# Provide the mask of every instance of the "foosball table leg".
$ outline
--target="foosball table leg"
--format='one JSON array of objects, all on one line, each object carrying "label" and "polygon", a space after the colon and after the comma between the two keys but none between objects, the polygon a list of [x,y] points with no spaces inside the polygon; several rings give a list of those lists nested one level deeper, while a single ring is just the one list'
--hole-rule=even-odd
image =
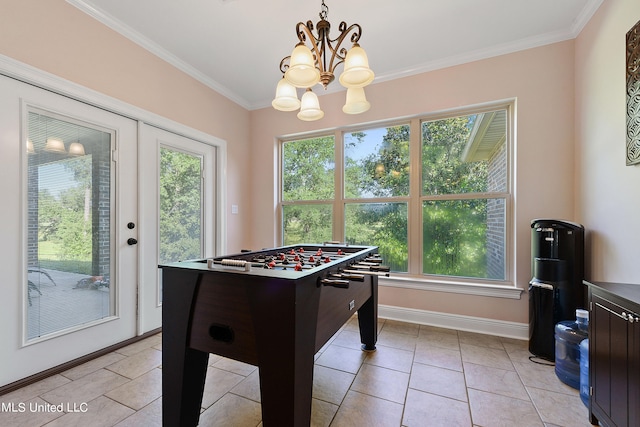
[{"label": "foosball table leg", "polygon": [[371,297],[362,305],[358,311],[358,320],[363,352],[364,351],[376,351],[377,333],[378,303],[378,290],[377,281],[379,279],[375,276],[370,276],[372,292]]}]

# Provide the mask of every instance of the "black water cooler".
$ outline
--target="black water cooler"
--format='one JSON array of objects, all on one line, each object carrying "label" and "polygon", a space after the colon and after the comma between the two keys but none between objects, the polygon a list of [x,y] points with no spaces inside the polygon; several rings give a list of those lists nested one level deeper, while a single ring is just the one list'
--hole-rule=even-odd
[{"label": "black water cooler", "polygon": [[566,221],[547,219],[536,219],[531,222],[531,262],[532,277],[529,288],[529,351],[534,355],[551,361],[555,360],[555,347],[554,328],[557,323],[564,320],[574,320],[576,308],[585,308],[585,295],[583,282],[584,274],[584,227],[579,224]]}]

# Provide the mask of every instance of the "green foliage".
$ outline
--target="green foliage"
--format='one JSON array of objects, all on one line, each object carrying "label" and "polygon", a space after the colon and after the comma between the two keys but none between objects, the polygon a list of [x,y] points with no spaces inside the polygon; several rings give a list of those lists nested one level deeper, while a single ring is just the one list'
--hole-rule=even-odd
[{"label": "green foliage", "polygon": [[284,244],[287,245],[299,243],[319,243],[332,240],[332,205],[288,205],[283,207],[284,229]]},{"label": "green foliage", "polygon": [[39,262],[56,262],[58,267],[64,271],[79,272],[86,270],[86,264],[91,262],[92,248],[91,198],[86,196],[90,194],[91,188],[90,175],[91,165],[90,156],[83,156],[61,162],[65,169],[74,172],[74,184],[60,191],[58,196],[54,197],[49,190],[44,189],[39,191],[38,198],[38,233],[39,242],[49,242],[50,253],[39,253]]},{"label": "green foliage", "polygon": [[[283,144],[283,200],[290,201],[331,200],[335,195],[334,176],[335,167],[334,152],[334,138],[330,136],[287,142]],[[307,243],[323,242],[332,240],[332,210],[331,205],[322,204],[318,205],[288,205],[283,207],[283,226],[284,244]]]},{"label": "green foliage", "polygon": [[468,141],[470,132],[476,116],[464,116],[428,122],[423,123],[422,130],[423,135],[422,155],[423,177],[423,195],[429,195],[469,193],[486,191],[487,185],[488,166],[486,162],[466,162],[462,160],[463,151]]},{"label": "green foliage", "polygon": [[409,149],[410,129],[408,125],[387,127],[387,132],[382,141],[377,152],[371,154],[361,161],[361,166],[364,172],[361,188],[377,197],[405,196],[409,194]]},{"label": "green foliage", "polygon": [[334,140],[332,136],[287,142],[283,144],[283,200],[331,200],[334,196],[334,171],[335,167]]},{"label": "green foliage", "polygon": [[[423,272],[429,274],[472,277],[486,277],[486,199],[464,199],[425,203],[423,210]],[[463,160],[463,152],[468,141],[476,116],[464,116],[422,123],[423,136],[422,155],[423,174],[422,189],[424,195],[461,194],[485,192],[487,188],[488,165],[486,161],[467,162]]]},{"label": "green foliage", "polygon": [[486,199],[432,201],[423,203],[423,272],[427,274],[473,277],[486,277]]},{"label": "green foliage", "polygon": [[201,161],[199,157],[168,149],[162,149],[160,163],[160,262],[163,263],[202,257],[201,240],[202,221],[201,216],[202,198],[201,191]]},{"label": "green foliage", "polygon": [[62,259],[91,259],[92,239],[91,224],[90,219],[83,218],[83,212],[71,209],[64,209],[60,221],[60,225],[55,239],[60,243]]},{"label": "green foliage", "polygon": [[377,245],[380,253],[384,258],[387,265],[394,271],[407,271],[408,265],[407,207],[406,203],[365,203],[361,204],[348,204],[345,211],[346,223],[346,241],[351,244],[372,245]]},{"label": "green foliage", "polygon": [[39,239],[41,241],[45,241],[56,240],[58,230],[64,209],[61,201],[53,197],[48,190],[42,190],[39,192],[38,203],[38,217]]}]

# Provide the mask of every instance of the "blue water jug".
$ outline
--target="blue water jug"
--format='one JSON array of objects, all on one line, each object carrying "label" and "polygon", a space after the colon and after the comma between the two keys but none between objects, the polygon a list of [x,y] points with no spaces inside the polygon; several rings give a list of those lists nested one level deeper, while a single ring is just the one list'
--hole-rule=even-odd
[{"label": "blue water jug", "polygon": [[587,338],[588,318],[588,311],[580,309],[576,310],[576,321],[563,321],[558,323],[555,328],[555,371],[558,378],[564,383],[577,390],[580,388],[580,345],[581,341]]},{"label": "blue water jug", "polygon": [[589,408],[590,407],[589,396],[590,398],[589,387],[589,339],[583,339],[580,344],[580,396],[583,403]]}]

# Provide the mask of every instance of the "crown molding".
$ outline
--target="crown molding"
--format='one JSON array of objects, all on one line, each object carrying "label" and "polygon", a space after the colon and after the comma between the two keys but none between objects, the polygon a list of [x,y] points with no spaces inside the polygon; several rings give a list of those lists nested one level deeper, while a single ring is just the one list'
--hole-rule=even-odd
[{"label": "crown molding", "polygon": [[[598,9],[604,0],[589,0],[569,29],[551,32],[536,36],[517,40],[488,48],[463,53],[445,58],[430,61],[408,69],[401,69],[377,75],[373,84],[402,78],[450,67],[525,50],[576,38]],[[102,23],[183,72],[244,108],[248,110],[255,110],[271,106],[271,99],[261,101],[253,103],[237,95],[234,91],[212,79],[145,37],[103,11],[87,3],[83,0],[65,0],[70,4]],[[321,96],[337,92],[340,88],[333,90],[328,90],[318,95]]]},{"label": "crown molding", "polygon": [[102,10],[88,4],[82,0],[65,0],[70,4],[102,23],[166,62],[232,101],[246,109],[251,109],[250,103],[245,99],[240,97],[230,89],[207,76],[150,40],[138,32],[114,18]]}]

